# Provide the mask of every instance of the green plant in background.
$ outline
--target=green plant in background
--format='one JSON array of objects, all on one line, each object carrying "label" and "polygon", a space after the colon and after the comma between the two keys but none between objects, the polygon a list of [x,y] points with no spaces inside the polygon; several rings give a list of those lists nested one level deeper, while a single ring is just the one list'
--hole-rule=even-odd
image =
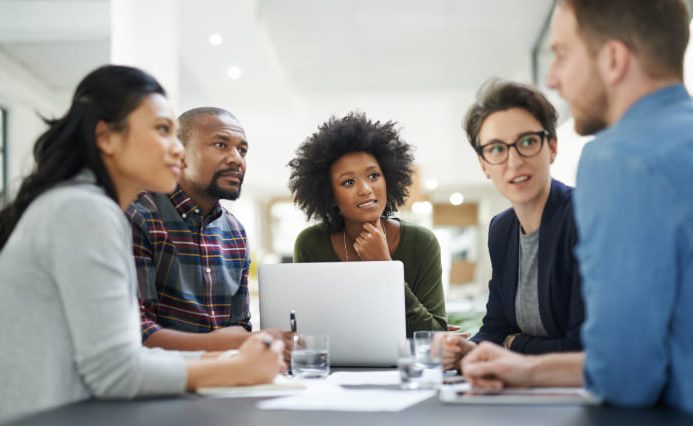
[{"label": "green plant in background", "polygon": [[454,312],[448,314],[448,324],[459,326],[461,332],[467,332],[473,335],[477,333],[481,326],[484,312],[468,311],[470,312]]}]

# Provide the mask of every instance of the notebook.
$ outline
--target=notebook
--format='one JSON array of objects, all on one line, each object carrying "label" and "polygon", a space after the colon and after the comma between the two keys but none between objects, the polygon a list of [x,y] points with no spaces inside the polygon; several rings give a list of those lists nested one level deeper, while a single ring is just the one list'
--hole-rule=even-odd
[{"label": "notebook", "polygon": [[205,396],[215,398],[258,397],[270,397],[292,395],[304,391],[308,387],[303,383],[291,380],[282,375],[277,375],[272,383],[246,386],[218,387],[206,387],[197,389],[195,393]]},{"label": "notebook", "polygon": [[269,328],[289,329],[289,315],[293,309],[296,313],[297,332],[303,334],[326,334],[330,336],[330,365],[336,366],[383,367],[396,365],[398,340],[406,338],[403,264],[398,261],[338,262],[274,264],[259,265],[260,324],[262,329]]}]

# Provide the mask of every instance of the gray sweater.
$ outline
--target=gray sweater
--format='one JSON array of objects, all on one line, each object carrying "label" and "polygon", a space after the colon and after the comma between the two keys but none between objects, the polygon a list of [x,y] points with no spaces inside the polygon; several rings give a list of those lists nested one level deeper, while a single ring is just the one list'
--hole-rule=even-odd
[{"label": "gray sweater", "polygon": [[96,185],[91,172],[83,172],[74,180],[50,190],[36,199],[25,212],[0,255],[0,421],[88,398],[130,398],[142,395],[176,394],[184,392],[186,377],[185,361],[181,353],[146,349],[141,344],[135,268],[131,250],[131,228],[120,208]]}]

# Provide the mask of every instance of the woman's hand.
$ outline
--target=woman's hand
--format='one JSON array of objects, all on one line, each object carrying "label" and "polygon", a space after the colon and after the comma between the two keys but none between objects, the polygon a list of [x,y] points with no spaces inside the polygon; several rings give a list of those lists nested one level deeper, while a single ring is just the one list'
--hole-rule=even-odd
[{"label": "woman's hand", "polygon": [[[245,385],[267,383],[271,383],[277,375],[285,371],[287,367],[283,360],[284,341],[277,339],[273,339],[268,333],[260,332],[252,335],[241,345],[239,354],[231,360],[238,363],[242,372],[241,383]],[[272,342],[268,348],[267,344],[268,340]]]},{"label": "woman's hand", "polygon": [[204,387],[253,385],[273,382],[274,378],[286,369],[286,365],[281,357],[284,347],[283,341],[278,339],[273,340],[269,334],[261,332],[251,335],[241,346],[237,355],[229,358],[221,357],[214,359],[210,359],[210,354],[203,356],[202,360],[187,361],[187,377],[186,390],[195,390]]},{"label": "woman's hand", "polygon": [[287,365],[290,363],[292,346],[293,344],[293,336],[296,334],[288,331],[277,329],[264,329],[257,332],[252,333],[257,334],[264,333],[269,334],[273,339],[282,341],[284,343],[283,356],[284,361]]},{"label": "woman's hand", "polygon": [[358,237],[356,239],[353,246],[360,259],[365,260],[375,261],[379,260],[384,261],[391,260],[390,252],[387,238],[384,232],[381,228],[377,227],[370,223],[364,223],[362,230]]},{"label": "woman's hand", "polygon": [[445,333],[442,348],[442,358],[444,370],[460,369],[460,362],[465,355],[473,349],[476,345],[474,342],[467,340],[468,334],[457,334]]}]

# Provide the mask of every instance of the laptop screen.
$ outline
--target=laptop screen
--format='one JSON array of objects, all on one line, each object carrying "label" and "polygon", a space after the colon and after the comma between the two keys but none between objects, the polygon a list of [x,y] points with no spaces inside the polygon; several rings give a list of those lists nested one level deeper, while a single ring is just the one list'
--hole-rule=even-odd
[{"label": "laptop screen", "polygon": [[395,366],[397,356],[397,342],[406,337],[403,264],[398,261],[377,261],[371,262],[333,262],[278,264],[259,265],[260,328],[290,329],[289,316],[293,309],[296,313],[297,332],[303,334],[326,334],[330,336],[330,361],[332,366]]}]

